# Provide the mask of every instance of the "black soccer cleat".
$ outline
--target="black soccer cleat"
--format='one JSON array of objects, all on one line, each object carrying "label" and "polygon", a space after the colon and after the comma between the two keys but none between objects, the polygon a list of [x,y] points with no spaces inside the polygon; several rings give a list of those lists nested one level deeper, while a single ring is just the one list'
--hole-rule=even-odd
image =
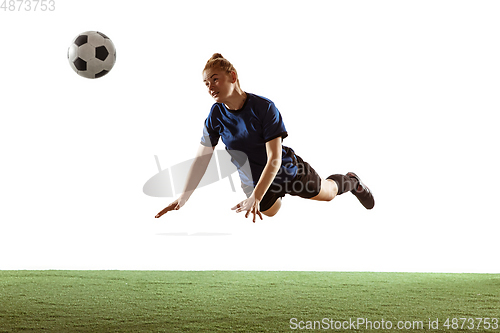
[{"label": "black soccer cleat", "polygon": [[351,191],[358,199],[363,206],[367,209],[371,209],[374,207],[375,203],[374,198],[371,192],[368,187],[364,184],[356,174],[352,172],[345,174],[350,177],[354,178],[358,181],[358,185],[357,188]]}]

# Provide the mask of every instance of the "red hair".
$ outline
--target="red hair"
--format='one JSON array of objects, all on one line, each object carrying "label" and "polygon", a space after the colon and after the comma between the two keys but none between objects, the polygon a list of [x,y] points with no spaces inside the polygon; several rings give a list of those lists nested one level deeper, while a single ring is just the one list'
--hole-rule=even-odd
[{"label": "red hair", "polygon": [[[212,55],[212,56],[207,62],[203,71],[203,72],[209,69],[211,69],[216,68],[226,72],[226,73],[230,75],[233,71],[237,76],[237,72],[233,65],[219,53],[216,53]],[[239,79],[237,79],[237,83],[239,87]]]}]

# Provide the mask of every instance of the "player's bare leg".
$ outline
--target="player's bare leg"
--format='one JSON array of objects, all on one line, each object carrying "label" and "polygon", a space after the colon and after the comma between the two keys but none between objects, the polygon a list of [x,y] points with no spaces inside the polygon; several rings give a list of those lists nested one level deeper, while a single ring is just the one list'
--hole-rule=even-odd
[{"label": "player's bare leg", "polygon": [[281,198],[278,198],[274,204],[270,208],[265,211],[264,211],[261,213],[267,216],[270,217],[274,216],[278,212],[281,207]]},{"label": "player's bare leg", "polygon": [[326,180],[322,178],[321,181],[321,186],[320,193],[314,197],[310,198],[311,200],[324,201],[330,201],[334,199],[338,192],[338,188],[337,184],[334,180],[330,179],[326,179]]}]

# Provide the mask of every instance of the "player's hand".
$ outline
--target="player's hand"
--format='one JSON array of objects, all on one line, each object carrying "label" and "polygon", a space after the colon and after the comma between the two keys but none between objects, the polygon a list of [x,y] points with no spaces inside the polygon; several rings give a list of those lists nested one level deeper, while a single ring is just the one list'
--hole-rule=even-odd
[{"label": "player's hand", "polygon": [[187,201],[181,198],[179,198],[170,204],[165,208],[158,213],[155,217],[156,218],[158,218],[170,211],[175,210],[179,210],[185,203]]},{"label": "player's hand", "polygon": [[260,204],[260,201],[256,199],[254,195],[252,194],[249,198],[241,202],[232,208],[232,210],[236,210],[237,213],[244,211],[246,211],[245,218],[248,218],[249,214],[253,214],[253,222],[255,223],[257,214],[259,216],[261,220],[263,220],[262,215],[259,208]]}]

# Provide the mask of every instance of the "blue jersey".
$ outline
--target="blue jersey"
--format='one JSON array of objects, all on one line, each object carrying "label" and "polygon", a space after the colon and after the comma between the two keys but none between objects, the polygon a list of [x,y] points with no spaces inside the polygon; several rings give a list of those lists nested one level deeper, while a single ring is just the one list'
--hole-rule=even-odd
[{"label": "blue jersey", "polygon": [[[267,162],[266,142],[270,141],[278,137],[284,138],[288,135],[280,113],[273,102],[263,97],[247,93],[247,98],[241,110],[230,110],[222,103],[215,103],[206,119],[201,143],[205,146],[216,146],[220,137],[225,145],[228,152],[232,157],[232,161],[238,169],[241,180],[245,185],[255,186],[258,181]],[[293,150],[283,146],[281,166],[277,176],[273,182],[279,184],[293,179],[297,172]],[[248,159],[251,171],[251,175],[242,167]]]}]

